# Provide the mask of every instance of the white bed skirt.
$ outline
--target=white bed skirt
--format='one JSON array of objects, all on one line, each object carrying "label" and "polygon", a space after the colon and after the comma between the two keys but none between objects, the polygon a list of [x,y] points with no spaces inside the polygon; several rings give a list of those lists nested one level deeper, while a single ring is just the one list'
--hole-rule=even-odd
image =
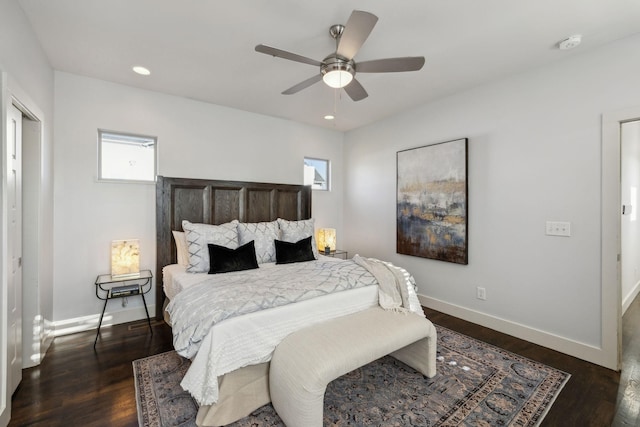
[{"label": "white bed skirt", "polygon": [[269,362],[248,366],[219,377],[219,398],[217,403],[212,405],[204,405],[199,408],[196,420],[196,424],[203,427],[218,426],[224,426],[247,416],[257,409],[271,401],[269,390]]}]

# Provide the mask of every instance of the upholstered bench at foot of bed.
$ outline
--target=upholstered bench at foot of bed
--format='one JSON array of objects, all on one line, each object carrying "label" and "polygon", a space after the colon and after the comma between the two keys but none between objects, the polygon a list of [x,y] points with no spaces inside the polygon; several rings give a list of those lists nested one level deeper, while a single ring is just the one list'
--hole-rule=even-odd
[{"label": "upholstered bench at foot of bed", "polygon": [[317,324],[295,332],[287,336],[276,348],[271,361],[269,379],[272,404],[287,427],[322,427],[323,421],[324,393],[329,382],[355,369],[389,354],[412,367],[428,377],[433,377],[436,372],[436,329],[429,320],[414,313],[401,313],[389,311],[377,307]]}]

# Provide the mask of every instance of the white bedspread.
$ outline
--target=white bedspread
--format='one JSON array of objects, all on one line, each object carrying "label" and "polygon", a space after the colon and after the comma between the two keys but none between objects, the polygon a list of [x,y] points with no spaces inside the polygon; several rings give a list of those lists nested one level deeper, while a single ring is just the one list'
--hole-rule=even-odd
[{"label": "white bedspread", "polygon": [[190,367],[180,385],[190,393],[200,405],[214,404],[218,399],[218,377],[242,367],[270,361],[276,346],[289,334],[304,327],[337,317],[353,313],[377,306],[378,302],[378,286],[367,286],[271,309],[252,313],[224,321],[214,327],[201,343],[200,350],[194,358]]},{"label": "white bedspread", "polygon": [[360,287],[374,285],[378,283],[373,275],[366,269],[352,261],[334,262],[325,262],[319,260],[281,265],[276,268],[262,268],[218,274],[211,274],[205,281],[181,291],[169,304],[166,309],[171,316],[174,348],[180,355],[192,359],[199,349],[201,342],[213,326],[227,319],[258,311],[277,307]]},{"label": "white bedspread", "polygon": [[[181,383],[182,387],[190,392],[200,405],[214,404],[218,398],[218,377],[227,373],[245,366],[269,361],[274,349],[286,335],[303,327],[333,318],[357,312],[378,305],[378,288],[373,281],[374,286],[366,286],[308,299],[297,302],[225,319],[213,325],[198,344],[199,350],[192,360],[192,364]],[[413,279],[403,269],[411,310],[423,314],[415,291]],[[189,290],[198,286],[216,286],[190,283]],[[287,266],[275,266],[274,269]]]}]

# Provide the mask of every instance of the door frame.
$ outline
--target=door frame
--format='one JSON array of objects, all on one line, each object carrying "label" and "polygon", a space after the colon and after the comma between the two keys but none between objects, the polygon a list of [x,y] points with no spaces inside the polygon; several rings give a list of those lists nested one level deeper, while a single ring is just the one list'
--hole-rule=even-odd
[{"label": "door frame", "polygon": [[640,119],[640,107],[633,107],[608,113],[602,114],[601,222],[601,277],[602,299],[601,303],[602,311],[602,347],[607,367],[620,371],[621,366],[622,330],[622,307],[620,258],[621,254],[621,124]]},{"label": "door frame", "polygon": [[[0,184],[2,188],[0,200],[0,355],[0,378],[7,378],[8,371],[7,322],[7,241],[6,187],[7,183],[6,176],[6,123],[8,106],[13,104],[29,119],[39,122],[40,128],[37,140],[32,142],[38,146],[39,157],[33,167],[38,169],[38,175],[41,183],[43,178],[49,179],[43,167],[48,159],[48,153],[44,144],[46,127],[45,116],[43,112],[12,76],[0,67],[0,175]],[[25,311],[25,303],[31,312],[37,313],[42,339],[38,344],[40,351],[38,363],[51,343],[52,339],[50,320],[45,318],[52,315],[52,301],[41,301],[43,280],[47,281],[46,286],[52,286],[48,283],[53,278],[48,276],[48,264],[43,266],[43,258],[48,250],[48,243],[43,241],[44,235],[42,228],[43,224],[43,208],[42,203],[46,203],[40,195],[37,204],[38,212],[33,221],[28,223],[23,222],[23,227],[33,227],[37,229],[37,246],[45,246],[45,249],[28,254],[38,274],[37,287],[33,292],[39,297],[23,301],[23,318]],[[5,426],[9,423],[11,411],[11,395],[7,392],[8,382],[3,380],[0,384],[0,427]],[[24,157],[22,163],[36,160]],[[47,278],[40,277],[43,271],[47,274]],[[23,244],[23,259],[26,254]]]},{"label": "door frame", "polygon": [[47,347],[51,342],[50,331],[46,331],[40,295],[40,283],[41,279],[39,268],[40,263],[38,251],[40,247],[41,232],[39,223],[42,210],[39,201],[41,185],[42,139],[43,123],[36,114],[12,94],[10,103],[21,111],[23,117],[22,136],[22,218],[23,230],[30,230],[22,233],[22,311],[23,315],[22,320],[23,368],[33,367],[41,362]]}]

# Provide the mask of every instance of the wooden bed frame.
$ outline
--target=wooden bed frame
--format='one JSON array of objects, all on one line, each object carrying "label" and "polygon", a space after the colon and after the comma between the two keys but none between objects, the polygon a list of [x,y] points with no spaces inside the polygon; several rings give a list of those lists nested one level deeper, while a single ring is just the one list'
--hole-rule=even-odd
[{"label": "wooden bed frame", "polygon": [[178,178],[158,176],[156,187],[156,224],[157,246],[156,287],[156,319],[162,319],[165,296],[163,288],[162,270],[164,266],[177,263],[176,247],[173,239],[172,230],[182,231],[182,221],[187,220],[194,223],[221,224],[237,219],[241,222],[255,222],[272,221],[278,218],[290,220],[302,220],[311,218],[311,186],[298,185]]}]

